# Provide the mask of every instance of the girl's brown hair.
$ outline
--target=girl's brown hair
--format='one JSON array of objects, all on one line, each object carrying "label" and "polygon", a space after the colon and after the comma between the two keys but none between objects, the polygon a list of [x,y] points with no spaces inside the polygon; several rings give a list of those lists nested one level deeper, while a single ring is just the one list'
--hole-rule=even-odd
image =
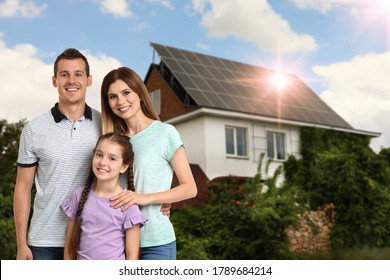
[{"label": "girl's brown hair", "polygon": [[141,108],[144,114],[148,117],[155,120],[160,120],[158,115],[152,103],[147,89],[144,83],[137,73],[133,70],[127,67],[120,67],[109,72],[104,78],[102,82],[101,91],[101,105],[102,125],[102,129],[103,133],[114,132],[121,134],[126,134],[127,130],[127,126],[123,119],[114,114],[108,103],[108,92],[110,85],[118,80],[122,80],[124,82],[138,95],[141,100]]},{"label": "girl's brown hair", "polygon": [[[95,147],[95,151],[101,141],[108,141],[114,144],[117,144],[121,147],[122,153],[123,164],[129,165],[126,172],[127,184],[129,190],[135,191],[134,184],[133,165],[134,155],[131,144],[129,140],[129,137],[115,133],[111,132],[100,136]],[[96,181],[96,177],[92,169],[92,163],[91,166],[90,171],[79,202],[74,226],[69,247],[69,251],[72,259],[77,259],[77,253],[79,246],[80,241],[81,223],[81,214],[84,206],[88,198],[89,194],[94,182]]]}]

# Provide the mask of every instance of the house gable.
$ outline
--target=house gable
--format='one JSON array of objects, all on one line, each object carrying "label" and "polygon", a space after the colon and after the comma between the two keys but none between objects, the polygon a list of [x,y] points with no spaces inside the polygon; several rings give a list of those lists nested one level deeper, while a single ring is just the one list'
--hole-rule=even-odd
[{"label": "house gable", "polygon": [[164,73],[164,70],[161,69],[161,65],[152,64],[149,69],[149,70],[145,79],[145,83],[149,93],[159,90],[160,92],[160,107],[159,109],[160,113],[159,115],[161,120],[164,121],[182,115],[186,114],[195,110],[199,107],[193,103],[193,100],[191,104],[185,105],[185,98],[186,98],[184,90],[173,78],[170,73]]}]

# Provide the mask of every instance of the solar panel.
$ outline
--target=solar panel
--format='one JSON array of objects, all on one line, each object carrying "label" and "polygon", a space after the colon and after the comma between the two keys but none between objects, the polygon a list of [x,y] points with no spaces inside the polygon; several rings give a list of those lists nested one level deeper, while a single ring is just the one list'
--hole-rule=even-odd
[{"label": "solar panel", "polygon": [[165,60],[164,58],[164,63],[171,69],[175,69],[175,72],[180,73],[185,73],[185,72],[181,66],[181,64],[176,62],[176,60],[170,58],[166,58]]},{"label": "solar panel", "polygon": [[352,129],[354,129],[316,95],[309,87],[294,74],[286,74],[290,82],[289,86],[282,90],[277,90],[269,81],[270,77],[278,72],[270,69],[189,51],[153,43],[151,44],[160,56],[162,61],[169,69],[172,74],[194,100],[198,106],[226,110],[295,121]]},{"label": "solar panel", "polygon": [[191,78],[191,77],[185,74],[181,73],[176,73],[176,77],[181,83],[184,88],[189,88],[196,89],[197,87],[197,86]]},{"label": "solar panel", "polygon": [[180,64],[182,69],[183,69],[185,74],[193,76],[197,76],[201,77],[204,75],[200,75],[200,73],[193,67],[191,63],[187,62],[181,62]]},{"label": "solar panel", "polygon": [[218,94],[224,93],[224,89],[220,83],[220,82],[216,80],[208,79],[206,78],[205,80],[208,84],[212,86],[212,87],[215,92],[216,93],[220,93]]},{"label": "solar panel", "polygon": [[205,91],[203,90],[209,91],[213,91],[213,89],[206,81],[206,80],[201,77],[197,76],[191,76],[192,79],[196,85],[198,90]]},{"label": "solar panel", "polygon": [[190,52],[185,52],[185,57],[188,59],[186,60],[192,63],[200,63],[201,65],[201,61],[199,59],[198,61],[197,55],[194,54]]},{"label": "solar panel", "polygon": [[194,64],[191,65],[196,69],[200,76],[205,77],[211,77],[215,78],[213,74],[214,74],[215,71],[208,71],[208,68],[203,66],[204,65],[194,63]]},{"label": "solar panel", "polygon": [[203,91],[202,91],[195,89],[189,89],[189,91],[188,91],[191,96],[195,101],[197,104],[201,104],[201,106],[210,107],[214,107],[211,102],[210,99],[208,99],[206,95],[203,94]]},{"label": "solar panel", "polygon": [[223,61],[215,57],[211,56],[207,56],[208,60],[211,61],[211,62],[215,68],[221,69],[225,69],[226,67],[226,66],[223,62]]},{"label": "solar panel", "polygon": [[187,57],[185,55],[185,53],[184,53],[178,49],[170,48],[166,48],[168,49],[168,53],[171,53],[171,57],[177,60],[186,61],[187,61]]},{"label": "solar panel", "polygon": [[228,109],[230,108],[226,103],[222,97],[222,95],[214,93],[215,92],[204,92],[207,96],[209,100],[210,100],[214,107],[217,107],[223,109]]},{"label": "solar panel", "polygon": [[237,99],[230,95],[223,95],[223,99],[225,103],[229,106],[228,108],[233,111],[238,111],[242,112],[242,109],[239,108],[241,107],[240,105],[237,100]]},{"label": "solar panel", "polygon": [[217,67],[216,63],[215,65],[213,59],[207,56],[205,56],[201,55],[203,56],[198,56],[198,61],[199,59],[200,64],[208,67]]}]

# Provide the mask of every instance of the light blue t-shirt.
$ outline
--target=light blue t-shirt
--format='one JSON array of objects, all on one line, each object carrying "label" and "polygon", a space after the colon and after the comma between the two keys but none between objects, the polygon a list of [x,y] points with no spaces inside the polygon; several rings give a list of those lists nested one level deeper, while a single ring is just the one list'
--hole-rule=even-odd
[{"label": "light blue t-shirt", "polygon": [[[144,130],[130,137],[130,141],[133,147],[134,153],[134,176],[136,192],[142,194],[152,193],[165,191],[171,188],[173,176],[173,170],[170,164],[171,159],[179,147],[183,145],[182,141],[178,132],[174,126],[159,121],[155,121]],[[168,217],[163,215],[160,209],[162,204],[155,204],[144,206],[139,208],[148,219],[148,223],[141,229],[141,247],[146,247],[163,245],[172,242],[176,240],[173,227]]]}]

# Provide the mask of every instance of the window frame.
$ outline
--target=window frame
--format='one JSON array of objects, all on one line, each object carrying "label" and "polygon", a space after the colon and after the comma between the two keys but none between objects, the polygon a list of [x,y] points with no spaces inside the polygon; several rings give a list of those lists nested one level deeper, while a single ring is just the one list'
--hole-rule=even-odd
[{"label": "window frame", "polygon": [[[247,127],[243,127],[230,125],[226,125],[225,128],[225,153],[227,157],[239,158],[248,159],[249,157],[248,146],[249,148],[248,141],[248,129]],[[233,153],[229,153],[229,146],[233,145]],[[242,147],[239,147],[240,138],[243,142]],[[233,132],[234,133],[230,136],[227,132],[229,130]],[[240,135],[237,135],[237,131],[241,131],[244,132]],[[243,154],[239,154],[239,150],[243,150]],[[227,137],[230,137],[231,137],[232,135],[233,141]]]},{"label": "window frame", "polygon": [[[266,151],[267,157],[276,161],[286,161],[287,159],[287,154],[286,150],[287,144],[286,142],[287,136],[286,132],[279,131],[273,130],[267,130],[266,133]],[[282,142],[281,142],[283,145],[282,150],[283,148],[282,154],[283,152],[283,158],[279,158],[280,148],[278,144],[278,141],[277,136],[279,135],[283,136]],[[273,153],[273,157],[270,156],[269,145],[269,134],[272,134]]]},{"label": "window frame", "polygon": [[161,113],[161,92],[160,88],[149,93],[149,95],[151,102],[157,113],[159,116]]}]

